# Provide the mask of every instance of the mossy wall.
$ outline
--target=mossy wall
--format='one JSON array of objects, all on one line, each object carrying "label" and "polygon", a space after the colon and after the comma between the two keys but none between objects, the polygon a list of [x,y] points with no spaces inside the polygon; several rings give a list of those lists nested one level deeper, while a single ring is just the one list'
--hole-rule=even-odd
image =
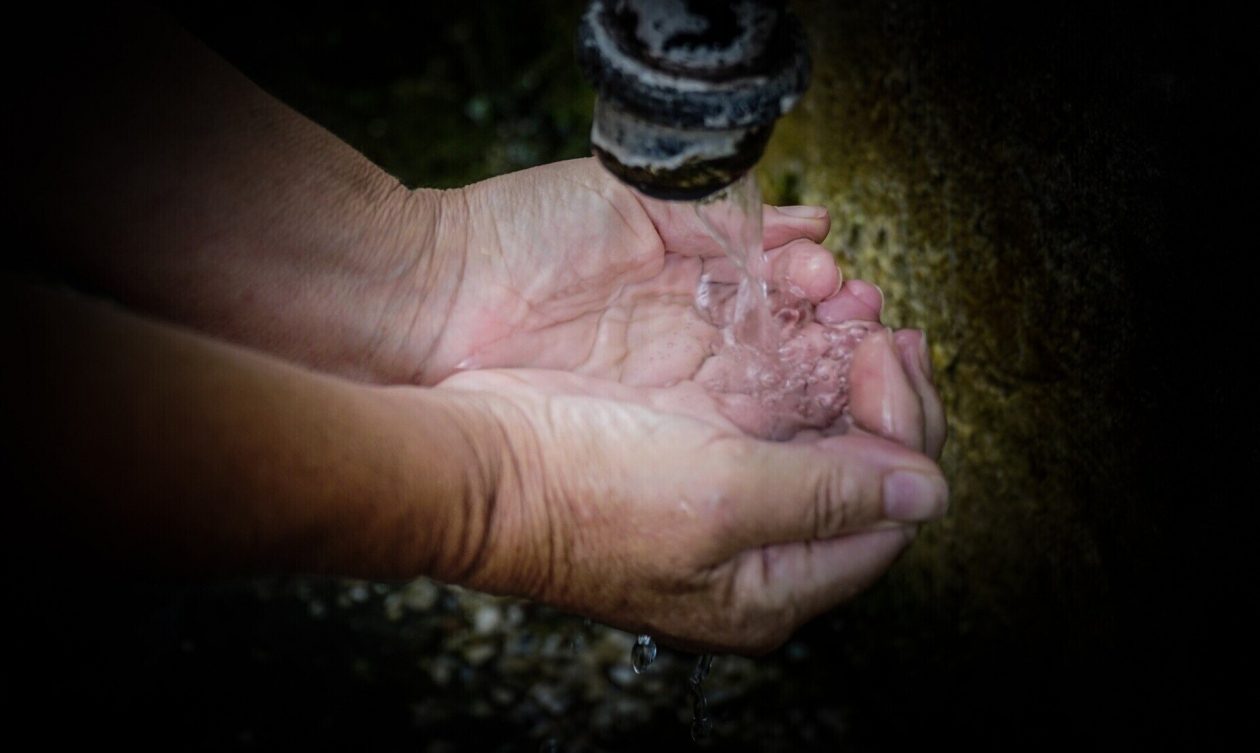
[{"label": "mossy wall", "polygon": [[1202,246],[1180,259],[1178,243],[1204,197],[1206,165],[1187,162],[1183,152],[1227,95],[1219,29],[1188,8],[1142,12],[1058,4],[803,1],[794,4],[810,31],[816,67],[811,91],[777,129],[761,171],[768,195],[782,201],[826,204],[833,212],[829,243],[846,275],[875,281],[885,292],[889,324],[926,329],[951,431],[942,462],[953,488],[953,510],[945,521],[927,527],[908,555],[876,589],[848,609],[848,649],[838,653],[865,689],[864,709],[903,742],[947,737],[1020,746],[1158,738],[1197,713],[1222,714],[1202,697],[1175,688],[1200,666],[1195,641],[1216,587],[1214,577],[1200,579],[1201,538],[1177,510],[1185,500],[1210,497],[1218,480],[1197,474],[1205,455],[1226,451],[1205,418],[1222,405],[1224,384],[1195,373],[1198,353],[1214,351],[1223,339],[1197,326],[1195,278],[1220,257]]}]

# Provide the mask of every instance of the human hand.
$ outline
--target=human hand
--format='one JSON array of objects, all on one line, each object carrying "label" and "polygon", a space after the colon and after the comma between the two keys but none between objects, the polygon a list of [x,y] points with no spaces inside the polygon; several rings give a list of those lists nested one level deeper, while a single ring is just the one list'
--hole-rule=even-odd
[{"label": "human hand", "polygon": [[690,380],[668,387],[638,387],[559,371],[490,369],[459,372],[434,390],[479,416],[477,436],[486,507],[476,507],[433,569],[434,576],[480,590],[518,595],[548,603],[633,632],[647,632],[674,646],[755,655],[780,645],[802,622],[863,590],[889,566],[914,536],[915,523],[943,515],[947,501],[946,482],[932,460],[892,441],[858,433],[786,444],[752,439],[722,414],[716,399]]},{"label": "human hand", "polygon": [[[890,332],[878,324],[883,295],[871,284],[841,280],[829,253],[818,245],[829,225],[825,212],[803,207],[800,218],[767,207],[764,223],[772,286],[804,300],[812,316],[793,336],[803,362],[819,358],[819,344],[828,329],[858,321],[868,333],[854,351],[848,373],[849,425],[792,426],[792,446],[756,442],[747,435],[783,437],[775,406],[751,399],[722,345],[723,315],[706,316],[696,309],[695,296],[702,274],[729,295],[739,278],[689,206],[641,200],[588,163],[575,162],[509,176],[471,204],[516,206],[512,222],[496,224],[490,253],[468,253],[432,359],[454,373],[439,386],[490,405],[504,450],[490,452],[506,475],[495,481],[495,513],[487,515],[480,543],[446,577],[474,587],[529,596],[632,630],[646,630],[678,645],[748,652],[772,647],[805,619],[860,591],[886,569],[914,535],[912,523],[942,514],[948,492],[933,462],[944,439],[944,415],[932,384],[921,332]],[[929,482],[888,481],[902,492],[884,494],[883,483],[908,462]],[[540,250],[537,227],[557,228],[555,249]],[[575,191],[577,198],[544,197],[548,190]],[[470,237],[479,237],[477,220],[469,219]]]},{"label": "human hand", "polygon": [[[750,400],[751,386],[732,376],[731,352],[724,351],[719,326],[730,323],[701,314],[694,301],[702,275],[716,290],[715,299],[735,290],[738,274],[689,204],[657,201],[636,195],[589,158],[550,165],[503,176],[445,195],[433,264],[425,271],[425,296],[413,296],[413,305],[441,310],[441,316],[414,313],[394,318],[409,325],[400,357],[424,361],[416,382],[433,383],[460,368],[521,367],[557,369],[638,386],[666,386],[697,378],[717,394],[728,417],[756,436],[786,438],[802,429],[829,432],[833,415],[814,425],[763,401]],[[816,309],[816,319],[792,334],[803,362],[819,361],[824,330],[849,320],[878,324],[883,297],[874,286],[856,280],[843,283],[829,251],[819,245],[830,226],[822,207],[766,208],[762,217],[770,285]],[[893,336],[874,325],[875,334],[857,347],[849,374],[849,410],[856,430],[890,437],[933,456],[939,454],[945,431],[943,413],[932,385],[921,333],[906,330]]]},{"label": "human hand", "polygon": [[[615,379],[628,384],[657,384],[694,375],[717,331],[694,312],[694,297],[701,274],[710,273],[726,283],[735,283],[721,248],[711,239],[690,205],[642,198],[614,178],[592,158],[551,164],[502,176],[441,195],[440,222],[431,262],[416,275],[414,287],[401,293],[416,309],[396,306],[397,314],[382,325],[398,331],[382,339],[399,343],[395,358],[410,365],[420,383],[435,383],[460,368],[517,367],[550,368]],[[764,216],[765,243],[776,281],[795,286],[816,304],[835,292],[840,280],[831,255],[819,245],[830,225],[824,210],[807,206],[804,218],[767,207]]]}]

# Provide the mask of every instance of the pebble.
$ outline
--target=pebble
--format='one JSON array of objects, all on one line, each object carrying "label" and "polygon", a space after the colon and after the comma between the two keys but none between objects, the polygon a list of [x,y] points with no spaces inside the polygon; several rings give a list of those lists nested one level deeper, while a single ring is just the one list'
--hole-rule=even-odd
[{"label": "pebble", "polygon": [[428,666],[428,673],[433,682],[439,686],[444,687],[449,684],[454,674],[456,668],[452,659],[446,656],[439,656]]},{"label": "pebble", "polygon": [[546,711],[555,716],[561,715],[568,709],[572,702],[572,698],[561,688],[543,683],[538,683],[530,688],[530,696]]},{"label": "pebble", "polygon": [[554,658],[561,655],[563,647],[565,643],[565,638],[560,634],[556,632],[551,632],[544,640],[540,652],[543,657]]},{"label": "pebble", "polygon": [[404,613],[403,599],[401,594],[397,593],[390,593],[383,601],[383,607],[387,619],[392,622],[398,622],[402,617]]},{"label": "pebble", "polygon": [[497,647],[488,643],[477,643],[466,646],[463,651],[463,655],[465,659],[470,665],[479,666],[485,663],[497,653]]},{"label": "pebble", "polygon": [[489,634],[495,632],[500,626],[503,621],[503,617],[501,612],[496,606],[487,604],[479,606],[475,611],[473,618],[473,628],[476,633],[483,635]]},{"label": "pebble", "polygon": [[440,589],[432,582],[426,579],[417,579],[404,586],[400,592],[403,606],[412,611],[428,611],[436,604],[440,596]]},{"label": "pebble", "polygon": [[515,695],[510,688],[502,686],[496,686],[490,690],[491,700],[496,704],[502,706],[507,706],[511,704],[515,701]]},{"label": "pebble", "polygon": [[618,663],[611,666],[608,671],[609,678],[617,687],[625,688],[634,684],[639,677],[634,671],[632,666],[627,663]]},{"label": "pebble", "polygon": [[521,605],[517,604],[510,604],[505,611],[506,621],[507,627],[514,628],[521,626],[525,620],[525,612]]}]

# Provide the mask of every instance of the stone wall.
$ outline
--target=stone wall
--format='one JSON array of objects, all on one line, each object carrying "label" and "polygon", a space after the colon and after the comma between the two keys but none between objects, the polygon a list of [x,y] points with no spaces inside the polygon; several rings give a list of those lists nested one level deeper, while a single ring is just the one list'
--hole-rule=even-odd
[{"label": "stone wall", "polygon": [[1209,493],[1216,481],[1185,477],[1205,452],[1184,442],[1183,426],[1204,430],[1194,413],[1223,407],[1222,386],[1189,373],[1197,351],[1212,351],[1219,336],[1205,333],[1187,272],[1215,254],[1205,247],[1189,265],[1176,261],[1182,214],[1199,201],[1183,196],[1201,166],[1186,164],[1181,151],[1198,128],[1186,128],[1217,88],[1208,26],[1189,10],[1143,13],[1065,5],[833,2],[794,3],[811,36],[816,71],[810,92],[777,129],[761,172],[767,195],[778,201],[827,204],[834,218],[829,244],[848,276],[872,280],[885,291],[889,324],[925,328],[951,428],[942,463],[953,485],[953,508],[946,521],[927,527],[908,555],[872,593],[851,607],[835,646],[837,665],[852,673],[867,727],[917,740],[951,729],[964,739],[1028,746],[1102,730],[1121,741],[1152,735],[1206,702],[1168,687],[1197,668],[1188,608],[1210,607],[1212,582],[1199,583],[1198,537],[1175,509],[1186,493]]}]

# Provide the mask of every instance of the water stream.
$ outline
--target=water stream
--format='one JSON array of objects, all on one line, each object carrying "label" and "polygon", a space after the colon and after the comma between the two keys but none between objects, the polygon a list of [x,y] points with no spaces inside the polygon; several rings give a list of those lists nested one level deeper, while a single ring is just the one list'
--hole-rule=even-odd
[{"label": "water stream", "polygon": [[[805,429],[826,435],[844,433],[852,426],[848,408],[848,376],[854,350],[871,328],[867,323],[822,324],[815,318],[815,305],[789,280],[774,285],[771,264],[763,247],[763,217],[761,195],[754,176],[750,173],[726,189],[694,203],[695,211],[713,240],[722,248],[732,270],[703,274],[696,288],[696,311],[719,330],[721,338],[695,378],[718,400],[719,408],[728,419],[752,435],[775,440],[789,440]],[[703,685],[712,665],[713,654],[702,654],[687,681],[692,703],[692,740],[707,742],[713,729]],[[650,635],[638,635],[630,655],[635,673],[645,672],[657,656],[657,647]]]},{"label": "water stream", "polygon": [[826,435],[846,433],[851,425],[848,409],[848,378],[853,351],[869,330],[869,323],[824,324],[815,317],[815,305],[805,297],[803,290],[789,279],[776,282],[762,240],[762,202],[755,178],[750,173],[730,187],[695,204],[695,211],[736,272],[737,284],[726,276],[702,275],[696,291],[697,312],[721,331],[721,341],[695,377],[719,401],[719,407],[727,418],[752,435],[775,440],[789,440],[805,429]]}]

